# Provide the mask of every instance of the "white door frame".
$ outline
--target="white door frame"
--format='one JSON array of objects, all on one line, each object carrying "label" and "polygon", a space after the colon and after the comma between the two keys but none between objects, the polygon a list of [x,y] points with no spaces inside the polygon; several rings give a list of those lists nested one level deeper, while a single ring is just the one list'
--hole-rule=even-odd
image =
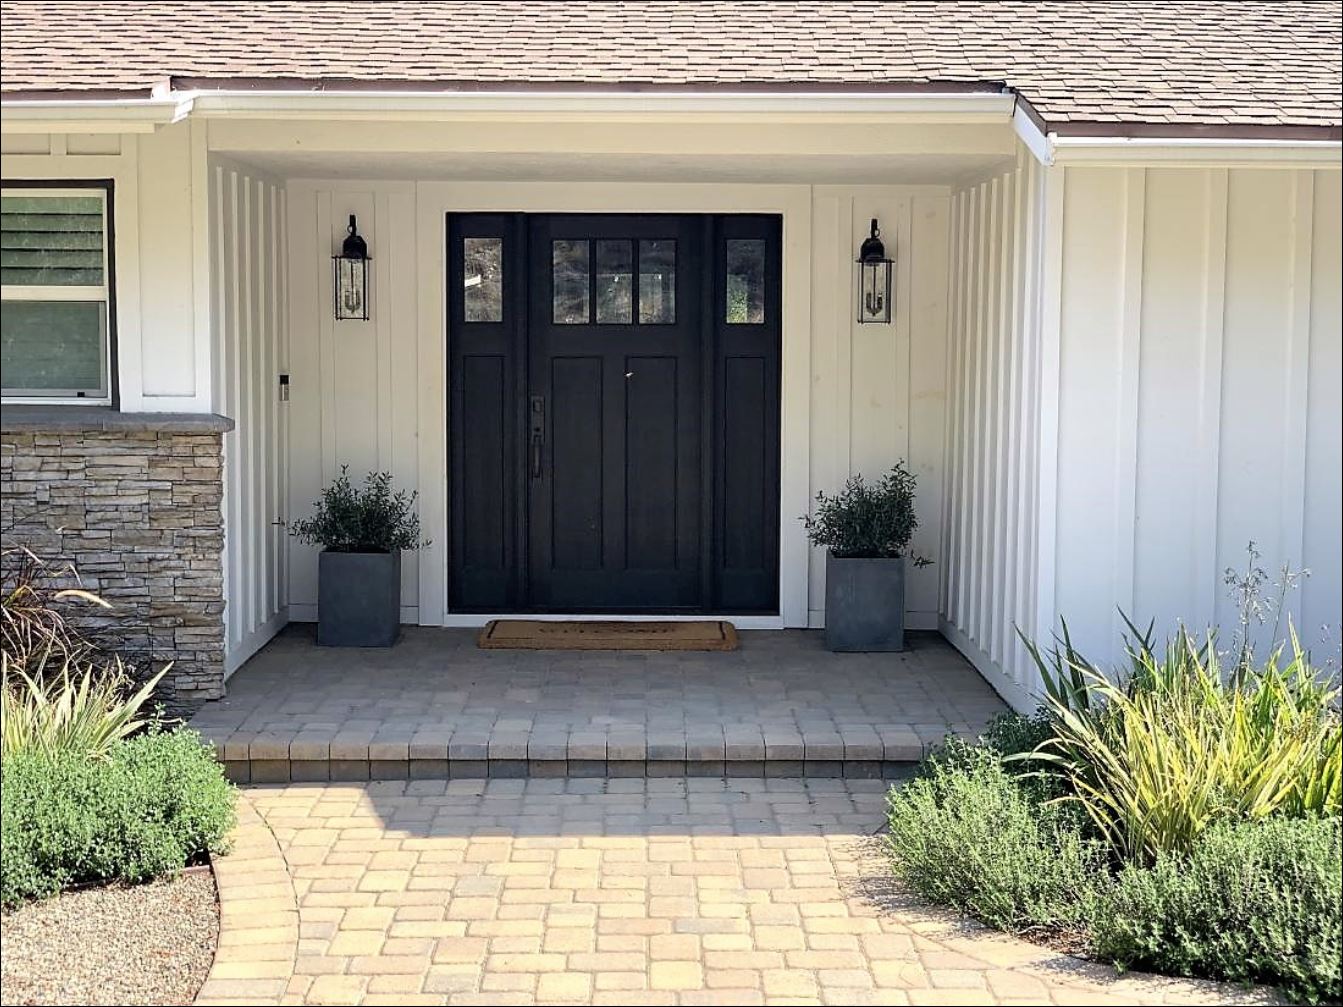
[{"label": "white door frame", "polygon": [[[699,214],[752,213],[779,214],[783,219],[782,267],[779,614],[733,618],[740,628],[774,629],[807,626],[809,549],[799,517],[809,506],[811,251],[811,195],[807,185],[698,184],[535,182],[416,182],[416,234],[419,391],[419,476],[421,519],[433,543],[420,554],[419,624],[474,628],[496,615],[448,611],[447,430],[447,325],[448,313],[446,217],[453,212],[654,213]],[[618,619],[638,616],[529,614],[528,618]]]}]

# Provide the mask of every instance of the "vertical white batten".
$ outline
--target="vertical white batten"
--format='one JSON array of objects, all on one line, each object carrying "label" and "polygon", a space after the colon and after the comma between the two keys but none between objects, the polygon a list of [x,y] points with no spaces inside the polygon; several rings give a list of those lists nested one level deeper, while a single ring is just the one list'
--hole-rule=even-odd
[{"label": "vertical white batten", "polygon": [[[1198,427],[1194,447],[1198,475],[1195,499],[1196,514],[1214,516],[1220,512],[1219,474],[1221,431],[1221,397],[1225,316],[1226,261],[1228,216],[1228,173],[1226,169],[1211,169],[1206,172],[1207,208],[1205,231],[1205,271],[1203,289],[1202,327],[1199,335]],[[1216,616],[1220,584],[1217,567],[1219,551],[1218,522],[1213,518],[1200,522],[1195,553],[1198,596],[1191,600],[1191,609],[1198,626],[1211,626]]]},{"label": "vertical white batten", "polygon": [[226,624],[225,672],[231,674],[287,622],[286,594],[287,562],[284,528],[275,523],[284,517],[284,487],[288,474],[286,462],[287,407],[278,402],[278,374],[286,353],[287,337],[284,195],[282,185],[254,169],[212,158],[207,165],[210,234],[211,320],[214,333],[213,396],[215,407],[235,420],[235,428],[224,435],[224,476]]},{"label": "vertical white batten", "polygon": [[1138,469],[1138,448],[1143,312],[1144,227],[1146,212],[1146,169],[1130,168],[1125,173],[1125,203],[1122,269],[1121,314],[1118,369],[1119,389],[1118,443],[1115,456],[1114,489],[1115,506],[1114,519],[1113,566],[1115,573],[1115,607],[1112,632],[1116,637],[1124,635],[1123,616],[1136,617],[1135,605]]}]

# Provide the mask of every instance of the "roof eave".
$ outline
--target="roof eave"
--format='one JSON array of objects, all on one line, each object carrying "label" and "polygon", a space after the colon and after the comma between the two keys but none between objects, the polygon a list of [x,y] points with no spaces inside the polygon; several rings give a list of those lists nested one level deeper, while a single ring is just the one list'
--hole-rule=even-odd
[{"label": "roof eave", "polygon": [[6,98],[0,102],[0,129],[7,133],[147,133],[178,120],[190,113],[190,103],[175,98],[163,99],[140,95],[135,97],[25,98]]}]

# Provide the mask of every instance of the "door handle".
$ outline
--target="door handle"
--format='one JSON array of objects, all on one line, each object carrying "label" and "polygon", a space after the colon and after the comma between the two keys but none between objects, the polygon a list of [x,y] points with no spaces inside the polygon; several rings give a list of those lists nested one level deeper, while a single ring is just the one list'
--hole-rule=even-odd
[{"label": "door handle", "polygon": [[530,456],[530,470],[531,478],[536,479],[542,478],[542,473],[545,427],[545,409],[544,396],[531,396],[529,402]]}]

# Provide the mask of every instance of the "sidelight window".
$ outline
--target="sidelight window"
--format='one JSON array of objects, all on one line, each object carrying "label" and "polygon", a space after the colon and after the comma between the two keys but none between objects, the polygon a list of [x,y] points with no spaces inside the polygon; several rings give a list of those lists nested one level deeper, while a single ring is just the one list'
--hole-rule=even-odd
[{"label": "sidelight window", "polygon": [[501,322],[503,318],[503,240],[498,237],[468,237],[463,240],[464,276],[464,320],[468,322]]},{"label": "sidelight window", "polygon": [[68,187],[48,188],[6,186],[0,198],[0,368],[3,372],[3,393],[6,399],[100,403],[111,402],[110,271],[108,232],[109,183],[83,186],[73,183]]},{"label": "sidelight window", "polygon": [[765,241],[757,239],[728,239],[726,243],[726,310],[725,319],[728,324],[762,324],[765,320]]}]

